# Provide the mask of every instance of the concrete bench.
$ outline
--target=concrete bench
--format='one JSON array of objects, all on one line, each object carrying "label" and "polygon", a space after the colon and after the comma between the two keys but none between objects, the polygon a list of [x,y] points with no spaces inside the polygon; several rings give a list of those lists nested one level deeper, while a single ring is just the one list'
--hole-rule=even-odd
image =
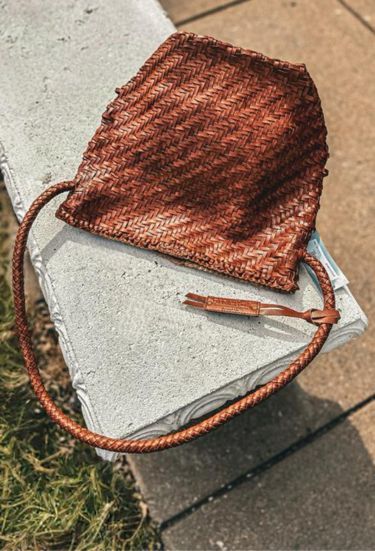
[{"label": "concrete bench", "polygon": [[[160,255],[105,240],[67,226],[53,217],[60,198],[46,208],[35,225],[29,245],[32,261],[58,333],[63,353],[88,426],[93,430],[116,437],[132,436],[145,437],[169,432],[265,382],[285,367],[307,343],[314,328],[295,320],[261,319],[257,320],[201,313],[182,307],[181,299],[187,291],[236,297],[256,298],[269,302],[280,302],[280,294],[175,264]],[[0,45],[0,166],[17,216],[20,220],[31,201],[49,184],[73,177],[82,153],[116,87],[128,81],[151,53],[175,29],[155,0],[98,1],[91,7],[86,1],[50,3],[21,0],[4,4],[2,10],[3,39]],[[336,292],[342,320],[332,332],[324,350],[331,350],[363,332],[366,326],[366,318],[346,286]],[[320,305],[319,293],[307,272],[301,269],[300,290],[293,296],[282,296],[282,303],[298,309]],[[113,460],[113,454],[99,450],[100,457]]]}]

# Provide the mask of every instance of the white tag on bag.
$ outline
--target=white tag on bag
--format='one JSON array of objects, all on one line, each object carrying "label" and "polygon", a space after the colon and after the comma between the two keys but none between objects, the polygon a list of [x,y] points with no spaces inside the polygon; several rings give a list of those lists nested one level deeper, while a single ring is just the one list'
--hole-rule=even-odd
[{"label": "white tag on bag", "polygon": [[[318,231],[314,231],[311,236],[310,240],[307,247],[307,251],[319,260],[325,268],[330,278],[334,291],[348,284],[349,282],[328,251]],[[315,284],[319,287],[317,279],[313,271],[308,267],[306,267]]]}]

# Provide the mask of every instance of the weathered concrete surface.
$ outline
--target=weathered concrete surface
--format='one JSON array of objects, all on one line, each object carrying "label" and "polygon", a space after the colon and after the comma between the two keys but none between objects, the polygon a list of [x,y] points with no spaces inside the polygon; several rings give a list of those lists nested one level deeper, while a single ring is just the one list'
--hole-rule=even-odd
[{"label": "weathered concrete surface", "polygon": [[[280,300],[280,294],[260,290],[238,282],[177,266],[161,256],[98,238],[68,227],[53,217],[56,201],[40,217],[33,232],[32,259],[40,278],[88,424],[96,430],[116,437],[135,432],[148,435],[167,431],[264,381],[284,366],[288,356],[296,353],[309,339],[312,328],[297,321],[261,320],[251,323],[246,320],[198,313],[181,306],[180,299],[188,290],[235,296],[260,297],[270,302]],[[33,198],[51,183],[71,177],[77,168],[81,154],[116,86],[128,80],[153,50],[174,29],[153,0],[107,3],[102,1],[90,7],[86,3],[65,1],[53,6],[32,2],[2,2],[1,74],[8,76],[0,82],[0,141],[3,147],[1,165],[16,213],[21,217]],[[361,311],[349,294],[343,290],[338,292],[338,305],[344,313],[330,345],[349,339],[350,326],[363,319]],[[281,297],[293,307],[305,308],[319,304],[319,295],[306,274],[302,270],[301,291],[293,297]]]},{"label": "weathered concrete surface", "polygon": [[374,548],[375,534],[375,464],[375,404],[373,403],[347,419],[325,435],[254,477],[250,477],[221,498],[208,503],[185,519],[165,531],[163,537],[167,549],[189,550],[194,549],[219,549],[223,550],[242,549],[265,549],[269,550],[294,549],[370,550]]}]

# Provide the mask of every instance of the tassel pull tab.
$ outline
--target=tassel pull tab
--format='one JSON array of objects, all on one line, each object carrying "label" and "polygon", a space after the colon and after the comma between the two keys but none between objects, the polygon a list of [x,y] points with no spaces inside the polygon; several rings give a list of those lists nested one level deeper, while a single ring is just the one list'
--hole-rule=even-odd
[{"label": "tassel pull tab", "polygon": [[203,296],[192,293],[188,293],[183,304],[208,311],[227,314],[254,316],[266,315],[271,316],[283,316],[300,318],[315,325],[319,325],[325,323],[330,324],[334,324],[338,322],[340,318],[340,314],[338,310],[333,309],[325,310],[312,309],[301,312],[282,305],[262,303],[258,301],[235,299],[207,296]]}]

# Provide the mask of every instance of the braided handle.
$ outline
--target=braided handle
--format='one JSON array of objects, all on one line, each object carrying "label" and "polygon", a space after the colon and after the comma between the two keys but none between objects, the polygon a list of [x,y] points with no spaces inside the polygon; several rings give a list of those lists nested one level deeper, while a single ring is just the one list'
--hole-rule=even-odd
[{"label": "braided handle", "polygon": [[[63,182],[52,186],[42,193],[32,204],[21,223],[17,232],[13,256],[13,287],[16,325],[20,346],[32,387],[40,403],[52,420],[74,437],[91,446],[121,453],[146,453],[171,448],[190,441],[207,433],[228,421],[246,410],[255,406],[288,384],[305,368],[320,351],[330,332],[332,325],[328,323],[322,323],[317,329],[311,341],[306,348],[286,369],[260,388],[224,408],[207,419],[174,433],[154,438],[137,440],[129,439],[117,439],[98,434],[83,427],[68,417],[52,400],[45,388],[38,370],[26,314],[24,279],[24,257],[29,232],[33,222],[44,205],[57,195],[73,189],[73,182]],[[301,257],[316,273],[323,293],[325,309],[333,309],[335,305],[334,292],[326,270],[318,260],[305,251]]]}]

